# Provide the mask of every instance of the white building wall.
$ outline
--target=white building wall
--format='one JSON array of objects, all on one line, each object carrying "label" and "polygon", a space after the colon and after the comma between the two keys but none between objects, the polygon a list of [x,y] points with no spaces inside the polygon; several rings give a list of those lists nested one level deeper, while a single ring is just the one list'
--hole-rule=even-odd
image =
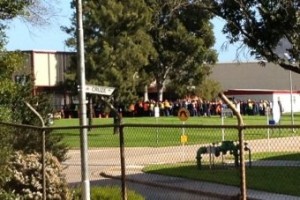
[{"label": "white building wall", "polygon": [[234,95],[235,100],[247,101],[249,99],[258,102],[261,100],[266,100],[273,103],[277,103],[279,97],[283,108],[283,112],[286,113],[291,113],[291,111],[293,108],[293,112],[300,112],[300,94],[296,93],[293,93],[292,96],[292,107],[291,106],[291,94],[289,93],[276,93],[272,94],[250,94]]},{"label": "white building wall", "polygon": [[38,86],[55,86],[57,77],[56,75],[57,73],[57,61],[55,58],[55,54],[45,53],[34,53],[33,58],[34,73],[35,79],[35,85]]},{"label": "white building wall", "polygon": [[63,53],[47,52],[33,52],[33,71],[35,78],[35,85],[38,86],[44,86],[48,87],[57,86],[58,83],[64,81],[64,74],[65,70],[69,65],[69,55]]},{"label": "white building wall", "polygon": [[[279,98],[280,100],[283,108],[283,112],[286,113],[291,113],[292,109],[293,111],[294,112],[300,112],[300,94],[294,93],[292,95],[287,93],[281,94],[275,93],[273,96],[273,102],[277,102]],[[291,102],[291,98],[292,96],[292,100]]]}]

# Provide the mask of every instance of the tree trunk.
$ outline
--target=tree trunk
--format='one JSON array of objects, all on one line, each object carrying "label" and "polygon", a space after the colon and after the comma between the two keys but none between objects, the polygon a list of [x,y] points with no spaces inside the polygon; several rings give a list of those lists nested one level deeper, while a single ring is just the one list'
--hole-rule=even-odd
[{"label": "tree trunk", "polygon": [[156,84],[157,92],[157,101],[163,101],[163,93],[164,83],[159,83],[161,82],[157,81],[157,86]]},{"label": "tree trunk", "polygon": [[163,101],[163,86],[161,86],[158,91],[158,99],[159,101]]},{"label": "tree trunk", "polygon": [[149,101],[148,91],[148,87],[149,86],[145,85],[144,90],[144,101]]}]

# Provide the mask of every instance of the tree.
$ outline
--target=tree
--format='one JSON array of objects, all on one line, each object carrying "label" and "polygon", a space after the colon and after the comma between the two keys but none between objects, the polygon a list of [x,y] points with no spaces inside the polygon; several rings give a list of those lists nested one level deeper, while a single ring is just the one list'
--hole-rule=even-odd
[{"label": "tree", "polygon": [[[300,9],[300,2],[295,0],[258,1],[256,0],[242,0],[238,1],[232,0],[213,0],[209,9],[218,16],[222,18],[227,22],[222,31],[227,35],[230,43],[240,42],[250,48],[250,54],[256,56],[257,59],[264,60],[278,64],[282,68],[298,73],[300,73],[299,61],[300,59]],[[281,48],[281,52],[277,51]]]},{"label": "tree", "polygon": [[204,80],[199,87],[196,87],[196,89],[195,93],[199,96],[204,100],[208,100],[211,101],[215,99],[218,95],[221,90],[221,87],[219,82],[209,79],[204,79]]},{"label": "tree", "polygon": [[[12,121],[19,124],[21,123],[26,125],[41,126],[41,123],[37,116],[25,105],[25,101],[32,105],[38,113],[42,116],[45,123],[47,122],[48,114],[53,112],[53,109],[50,95],[45,93],[39,93],[33,96],[32,94],[33,88],[32,80],[28,82],[25,86],[19,85],[18,90],[18,95],[12,99],[12,111],[14,114],[12,118]],[[15,128],[13,133],[14,137],[11,143],[14,151],[19,150],[29,154],[37,152],[42,154],[42,136],[41,131],[30,128],[22,127],[24,128],[18,127],[20,128]],[[62,142],[63,137],[46,132],[46,136],[45,140],[46,144],[46,151],[51,153],[61,162],[67,159],[66,155],[69,148],[66,144]]]},{"label": "tree", "polygon": [[13,74],[14,72],[18,70],[22,62],[22,58],[21,54],[17,52],[13,53],[8,53],[2,52],[0,55],[0,92],[1,96],[0,101],[0,108],[1,112],[0,116],[0,120],[4,120],[9,121],[12,119],[12,115],[13,115],[11,108],[9,105],[12,105],[12,99],[18,95],[18,90],[17,92],[18,85],[12,80]]},{"label": "tree", "polygon": [[[153,52],[150,39],[146,32],[149,26],[149,10],[146,6],[143,1],[135,0],[127,0],[123,1],[111,0],[106,0],[102,1],[83,1],[83,15],[84,33],[86,68],[86,79],[88,83],[92,84],[115,87],[114,97],[114,101],[120,103],[129,105],[136,97],[135,85],[140,84],[134,78],[134,74],[140,70],[148,62],[147,58]],[[66,43],[71,47],[76,47],[76,22],[74,13],[73,23],[72,27],[64,28],[66,32],[71,34],[72,37]],[[75,1],[72,6],[75,7]]]},{"label": "tree", "polygon": [[183,0],[177,1],[170,0],[164,1],[146,0],[147,4],[152,9],[151,27],[149,31],[148,31],[151,36],[157,56],[149,58],[149,64],[145,67],[145,71],[152,74],[157,86],[158,96],[157,100],[162,101],[163,99],[163,89],[165,86],[166,80],[169,80],[171,84],[181,85],[182,88],[186,88],[189,84],[197,85],[201,82],[203,77],[209,73],[209,66],[215,63],[217,59],[216,52],[212,49],[211,49],[215,41],[212,30],[212,25],[209,20],[214,16],[206,10],[201,9],[204,3],[201,1],[187,1]]},{"label": "tree", "polygon": [[[12,100],[17,94],[17,85],[13,82],[11,78],[13,73],[17,68],[20,62],[20,55],[16,53],[12,54],[2,53],[0,56],[0,121],[11,121],[13,117],[13,113],[11,104]],[[5,126],[1,126],[0,129],[1,145],[0,143],[0,189],[4,183],[5,183],[6,178],[9,174],[6,167],[5,163],[7,163],[8,158],[11,153],[13,149],[12,144],[13,138],[12,130]],[[0,198],[2,198],[1,194],[1,188],[0,190]]]},{"label": "tree", "polygon": [[[106,0],[101,2],[93,1],[84,1],[83,5],[86,65],[86,79],[90,83],[113,86],[117,88],[114,97],[116,101],[129,104],[136,98],[136,88],[144,87],[144,85],[156,81],[158,89],[161,92],[167,78],[172,82],[177,82],[184,86],[192,79],[193,84],[198,84],[209,71],[209,66],[217,60],[216,52],[210,48],[214,43],[214,39],[212,31],[212,26],[209,21],[212,16],[206,10],[199,12],[199,6],[203,4],[192,1],[157,1],[153,0],[141,1],[111,1]],[[66,32],[74,36],[66,42],[71,46],[75,47],[76,43],[75,39],[76,27],[75,29],[75,14],[72,27],[65,28]],[[159,94],[159,99],[162,100],[162,93]],[[134,78],[136,73],[138,74],[138,79]]]}]

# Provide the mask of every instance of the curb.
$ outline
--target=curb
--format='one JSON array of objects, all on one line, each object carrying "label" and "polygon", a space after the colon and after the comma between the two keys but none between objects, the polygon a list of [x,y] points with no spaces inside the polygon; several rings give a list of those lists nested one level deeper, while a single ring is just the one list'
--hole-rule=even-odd
[{"label": "curb", "polygon": [[[174,186],[164,184],[154,183],[156,182],[143,181],[135,179],[130,178],[126,178],[126,182],[127,181],[134,183],[145,185],[153,187],[163,188],[175,191],[180,191],[193,194],[203,195],[213,197],[215,198],[219,198],[223,200],[239,200],[240,198],[239,194],[233,195],[215,194],[217,193],[205,192],[200,190],[196,190],[190,189]],[[105,178],[109,178],[114,179],[121,180],[121,176],[115,176],[105,173],[106,172],[101,172],[100,175],[101,176]],[[246,198],[249,200],[257,200],[259,199],[250,198]]]}]

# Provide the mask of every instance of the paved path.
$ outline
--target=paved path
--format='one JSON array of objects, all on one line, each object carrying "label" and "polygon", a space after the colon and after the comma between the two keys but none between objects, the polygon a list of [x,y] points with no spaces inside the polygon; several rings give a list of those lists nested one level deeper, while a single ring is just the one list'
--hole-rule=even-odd
[{"label": "paved path", "polygon": [[[228,186],[204,182],[187,180],[185,179],[142,173],[141,169],[146,165],[164,163],[175,163],[190,160],[195,160],[196,152],[200,146],[198,145],[193,145],[189,146],[166,147],[160,148],[125,148],[126,175],[128,187],[133,189],[147,197],[146,199],[153,199],[157,200],[162,199],[206,199],[210,200],[219,199],[227,199],[235,196],[240,192],[238,187]],[[90,179],[92,184],[120,184],[119,180],[110,178],[117,178],[120,174],[120,152],[119,148],[101,148],[89,150],[88,154]],[[248,143],[253,152],[260,151],[291,151],[300,152],[300,137],[291,137],[289,138],[249,141]],[[79,150],[70,150],[69,155],[70,159],[64,163],[68,167],[65,171],[69,183],[76,184],[80,184],[81,179],[80,152]],[[285,199],[290,200],[299,200],[300,197],[295,197],[258,191],[247,189],[248,199],[277,200]],[[259,162],[253,162],[253,165],[289,165],[300,166],[300,162],[270,161],[261,161]],[[104,172],[106,177],[100,176]]]}]

